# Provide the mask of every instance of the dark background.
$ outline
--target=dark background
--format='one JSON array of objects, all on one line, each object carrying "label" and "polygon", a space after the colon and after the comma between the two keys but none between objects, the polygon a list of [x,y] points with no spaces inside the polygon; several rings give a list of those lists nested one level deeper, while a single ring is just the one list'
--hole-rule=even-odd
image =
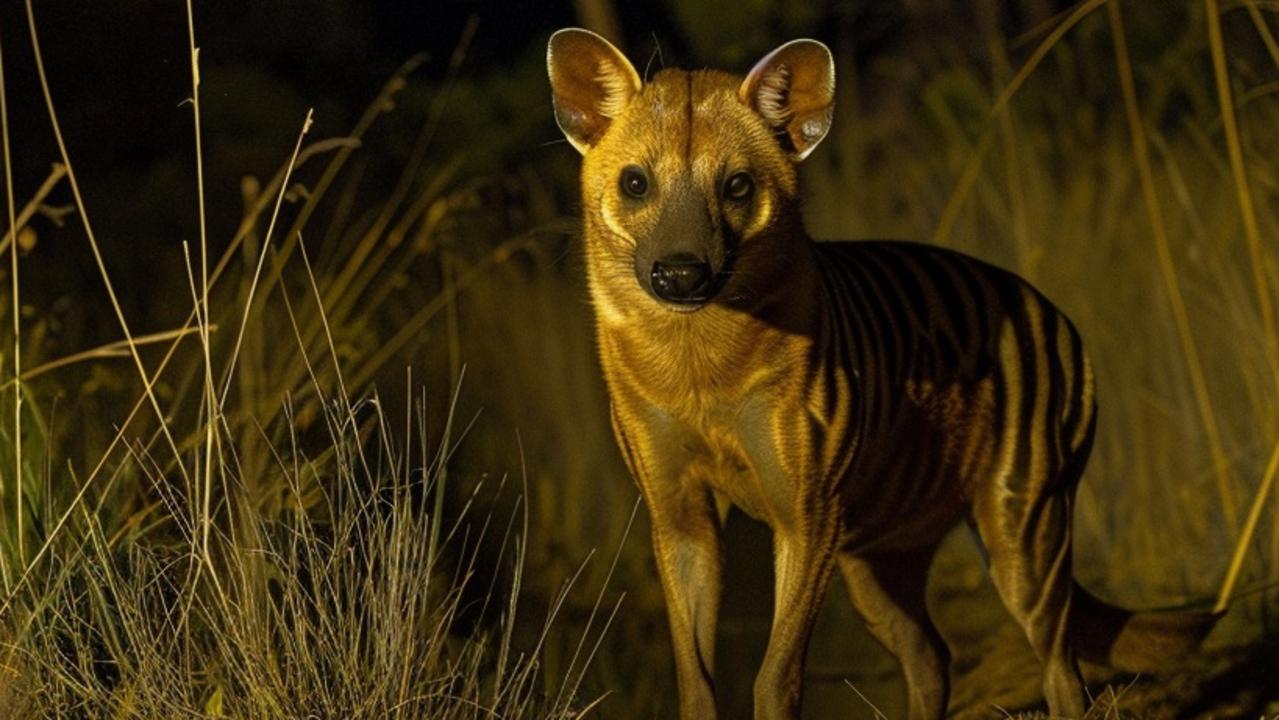
[{"label": "dark background", "polygon": [[[209,234],[215,249],[229,237],[239,217],[238,178],[273,171],[292,143],[308,107],[316,110],[312,139],[341,135],[351,126],[382,82],[402,63],[419,53],[426,58],[407,102],[431,103],[446,90],[450,61],[470,22],[476,26],[455,74],[462,98],[446,115],[435,149],[466,149],[471,172],[501,172],[518,163],[566,162],[552,119],[541,64],[546,38],[556,29],[582,22],[570,3],[472,2],[323,2],[195,3],[196,35],[200,48]],[[99,3],[57,0],[34,4],[49,80],[67,144],[107,256],[129,253],[137,261],[114,266],[128,311],[146,323],[171,321],[143,279],[162,275],[150,263],[180,262],[180,241],[195,239],[196,213],[191,119],[182,102],[191,94],[184,4],[139,0]],[[682,7],[679,3],[599,3],[612,11],[619,42],[641,66],[652,62],[691,67],[713,64],[744,71],[755,58],[782,39],[800,33],[813,36],[844,52],[843,63],[857,69],[886,56],[912,59],[922,68],[947,55],[987,56],[980,38],[1024,31],[1071,4],[1066,2],[980,3],[958,10],[945,3],[846,0],[782,8],[759,2],[740,9],[730,2]],[[20,2],[2,10],[18,198],[36,187],[57,155],[31,60],[31,44]],[[58,287],[94,285],[97,273],[84,252],[63,252],[58,263],[38,263],[32,268],[31,302],[54,300]],[[841,78],[841,103],[859,91],[868,113],[885,114],[916,103],[908,86],[884,86],[884,78]],[[71,251],[79,232],[72,221],[69,234],[37,225],[49,242]],[[518,80],[518,94],[505,92]]]}]

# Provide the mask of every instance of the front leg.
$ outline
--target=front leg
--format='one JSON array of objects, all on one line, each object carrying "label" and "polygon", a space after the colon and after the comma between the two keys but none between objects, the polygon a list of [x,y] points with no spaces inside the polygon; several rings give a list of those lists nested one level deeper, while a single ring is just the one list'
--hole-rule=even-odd
[{"label": "front leg", "polygon": [[796,720],[799,716],[806,654],[812,630],[832,572],[838,514],[831,509],[820,508],[794,527],[775,529],[775,594],[772,627],[767,650],[754,687],[755,716],[756,720]]},{"label": "front leg", "polygon": [[665,595],[675,660],[680,700],[680,717],[686,720],[712,720],[716,713],[713,681],[715,656],[715,639],[721,591],[722,553],[719,521],[710,491],[691,489],[671,497],[657,498],[651,492],[649,501],[655,556]]},{"label": "front leg", "polygon": [[720,515],[695,449],[697,444],[686,431],[664,413],[636,402],[629,413],[615,401],[612,410],[614,430],[628,465],[642,491],[650,512],[654,553],[666,601],[679,692],[680,716],[683,720],[714,720],[716,715],[714,685],[715,639],[721,592],[722,553]]},{"label": "front leg", "polygon": [[841,518],[838,496],[832,491],[823,468],[830,462],[823,454],[823,429],[800,408],[776,407],[760,400],[746,404],[739,415],[740,437],[758,483],[761,511],[774,533],[775,588],[773,622],[767,650],[754,687],[754,713],[756,720],[794,720],[799,717],[806,652],[811,632],[831,575]]}]

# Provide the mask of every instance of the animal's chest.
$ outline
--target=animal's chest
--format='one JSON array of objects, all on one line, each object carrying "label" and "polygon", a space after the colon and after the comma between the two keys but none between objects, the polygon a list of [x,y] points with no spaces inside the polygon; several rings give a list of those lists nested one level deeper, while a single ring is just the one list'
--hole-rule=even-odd
[{"label": "animal's chest", "polygon": [[823,434],[815,433],[811,407],[823,392],[812,385],[814,351],[809,336],[769,331],[742,335],[753,340],[727,351],[721,342],[693,350],[684,342],[666,347],[659,363],[623,335],[602,334],[604,368],[614,406],[614,424],[640,482],[650,494],[713,490],[717,497],[770,524],[792,520],[798,488],[820,474],[816,466]]},{"label": "animal's chest", "polygon": [[700,420],[693,444],[699,449],[694,455],[707,471],[703,478],[721,500],[733,504],[755,519],[774,524],[788,514],[795,489],[793,477],[785,471],[784,438],[780,436],[778,423],[765,398],[753,396],[709,409]]},{"label": "animal's chest", "polygon": [[664,408],[624,392],[614,392],[614,420],[624,451],[628,454],[647,495],[668,497],[689,492],[713,491],[721,506],[735,505],[752,517],[774,526],[795,521],[796,498],[807,476],[803,469],[811,464],[813,437],[797,396],[763,390],[699,404],[694,408]]}]

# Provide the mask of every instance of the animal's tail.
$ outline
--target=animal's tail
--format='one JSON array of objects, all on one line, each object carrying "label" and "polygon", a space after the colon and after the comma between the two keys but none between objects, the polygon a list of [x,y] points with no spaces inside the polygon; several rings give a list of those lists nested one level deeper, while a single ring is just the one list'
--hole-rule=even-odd
[{"label": "animal's tail", "polygon": [[1102,601],[1074,582],[1068,629],[1072,644],[1081,658],[1127,672],[1145,672],[1165,667],[1169,661],[1185,656],[1196,650],[1224,613],[1201,611],[1130,611]]}]

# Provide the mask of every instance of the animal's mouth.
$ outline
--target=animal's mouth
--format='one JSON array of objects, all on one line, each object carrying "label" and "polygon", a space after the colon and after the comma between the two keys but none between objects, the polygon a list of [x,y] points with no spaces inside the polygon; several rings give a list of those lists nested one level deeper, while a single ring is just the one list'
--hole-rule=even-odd
[{"label": "animal's mouth", "polygon": [[691,314],[703,309],[714,302],[727,282],[729,273],[722,271],[714,276],[705,291],[695,296],[676,301],[657,297],[659,304],[668,310],[683,314]]}]

